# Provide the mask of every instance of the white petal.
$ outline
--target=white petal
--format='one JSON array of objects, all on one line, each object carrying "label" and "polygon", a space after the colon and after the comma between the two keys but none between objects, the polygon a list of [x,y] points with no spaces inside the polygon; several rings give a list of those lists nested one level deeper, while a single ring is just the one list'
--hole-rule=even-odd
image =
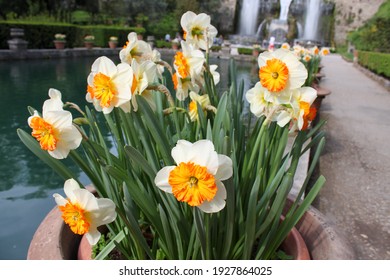
[{"label": "white petal", "polygon": [[57,205],[60,206],[65,206],[68,202],[68,200],[64,198],[64,197],[59,194],[55,193],[54,195],[53,193],[53,196]]},{"label": "white petal", "polygon": [[91,70],[95,73],[101,73],[107,76],[111,77],[116,74],[117,70],[117,68],[113,61],[107,57],[106,56],[102,56],[102,57],[97,58],[92,65]]},{"label": "white petal", "polygon": [[301,101],[303,101],[309,103],[311,105],[317,97],[317,92],[314,88],[308,87],[303,87],[299,89],[301,93]]},{"label": "white petal", "polygon": [[172,157],[178,166],[181,162],[188,162],[187,157],[187,151],[191,149],[192,145],[192,143],[188,141],[184,140],[179,140],[176,145],[172,150],[171,153]]},{"label": "white petal", "polygon": [[98,207],[97,199],[92,193],[85,189],[78,189],[73,191],[75,197],[80,207],[86,211],[90,212],[94,211],[99,208]]},{"label": "white petal", "polygon": [[117,214],[115,210],[116,207],[113,201],[109,199],[105,198],[101,198],[97,199],[97,201],[99,210],[93,212],[93,214],[96,219],[95,221],[97,226],[110,223],[112,222],[116,219],[117,215]]},{"label": "white petal", "polygon": [[55,89],[51,88],[50,87],[49,92],[50,99],[46,100],[43,105],[43,109],[42,111],[44,116],[49,111],[62,111],[63,109],[63,103],[61,99],[61,92]]},{"label": "white petal", "polygon": [[72,179],[69,179],[65,181],[64,186],[64,190],[65,194],[67,197],[72,203],[77,201],[77,199],[75,195],[74,196],[74,191],[80,189],[80,187],[76,180]]},{"label": "white petal", "polygon": [[158,187],[162,190],[168,193],[172,193],[172,187],[168,184],[169,176],[170,172],[176,167],[174,166],[168,166],[163,168],[157,173],[154,181],[157,187]]},{"label": "white petal", "polygon": [[88,231],[85,235],[88,241],[92,246],[96,244],[99,240],[101,236],[101,233],[95,228],[91,228],[90,226],[89,233]]},{"label": "white petal", "polygon": [[67,148],[71,150],[78,148],[82,140],[82,137],[80,133],[76,127],[72,126],[68,128],[61,131],[60,140],[58,143],[58,145],[63,146],[61,145],[66,145]]},{"label": "white petal", "polygon": [[182,28],[186,31],[188,31],[187,26],[193,21],[196,16],[196,14],[195,13],[191,11],[188,11],[182,15],[181,20],[181,24]]},{"label": "white petal", "polygon": [[233,174],[233,166],[231,158],[228,157],[228,156],[220,154],[218,154],[218,162],[219,164],[217,172],[215,175],[215,178],[221,180],[226,180],[232,176]]},{"label": "white petal", "polygon": [[215,213],[220,211],[225,207],[226,203],[226,198],[227,194],[226,193],[226,189],[223,183],[219,181],[216,181],[218,189],[216,194],[212,201],[208,202],[208,201],[203,202],[201,205],[197,206],[198,208],[207,213]]},{"label": "white petal", "polygon": [[48,111],[43,117],[45,121],[46,121],[56,128],[56,129],[60,131],[63,129],[68,128],[72,126],[72,116],[70,112],[68,111]]},{"label": "white petal", "polygon": [[280,127],[284,127],[286,124],[290,122],[291,118],[291,114],[285,110],[281,112],[280,112],[277,117],[277,123]]}]

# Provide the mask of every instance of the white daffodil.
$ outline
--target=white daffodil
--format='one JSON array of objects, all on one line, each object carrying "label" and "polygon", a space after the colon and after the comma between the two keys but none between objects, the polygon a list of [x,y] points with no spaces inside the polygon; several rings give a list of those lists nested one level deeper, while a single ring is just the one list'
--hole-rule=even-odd
[{"label": "white daffodil", "polygon": [[[183,41],[181,42],[182,48],[182,52],[177,52],[174,58],[174,67],[176,72],[177,78],[180,78],[180,82],[183,84],[188,81],[192,82],[192,87],[196,86],[197,81],[201,80],[202,71],[204,70],[203,66],[205,61],[204,53],[199,50],[196,50],[190,45],[187,42]],[[176,95],[179,100],[184,100],[188,95],[188,91],[183,90],[181,93],[177,93]],[[183,88],[191,88],[191,86],[181,87]]]},{"label": "white daffodil", "polygon": [[268,111],[269,103],[265,98],[265,95],[267,91],[264,87],[261,86],[260,82],[257,82],[254,87],[250,89],[247,91],[245,96],[247,100],[250,105],[250,111],[257,117],[261,117],[262,115],[266,115]]},{"label": "white daffodil", "polygon": [[189,78],[182,79],[178,74],[179,73],[174,73],[172,77],[172,79],[176,93],[176,98],[181,101],[185,100],[188,96],[190,91],[200,92],[199,91],[199,87],[197,84],[193,84]]},{"label": "white daffodil", "polygon": [[153,99],[152,92],[149,90],[147,90],[149,83],[154,83],[157,77],[157,73],[156,64],[149,60],[138,63],[134,58],[132,62],[133,76],[133,81],[131,89],[132,96],[131,104],[134,111],[138,111],[138,105],[136,95],[142,95],[146,99],[154,110],[155,106]]},{"label": "white daffodil", "polygon": [[313,121],[316,115],[316,109],[311,106],[317,97],[317,92],[314,88],[308,87],[303,87],[293,91],[292,95],[291,106],[293,110],[294,114],[292,117],[295,121],[295,124],[299,130],[306,130],[311,121]]},{"label": "white daffodil", "polygon": [[267,51],[260,54],[258,58],[260,84],[270,92],[276,95],[282,91],[287,91],[301,87],[304,83],[308,74],[306,68],[292,52],[283,49],[279,49],[271,53]]},{"label": "white daffodil", "polygon": [[216,28],[211,24],[211,19],[209,15],[202,13],[198,14],[198,15],[191,11],[188,11],[182,15],[181,20],[181,25],[184,31],[184,39],[191,44],[198,48],[205,50],[212,46],[214,39],[218,32]]},{"label": "white daffodil", "polygon": [[82,136],[72,122],[72,116],[70,112],[62,109],[63,103],[61,99],[61,94],[58,90],[50,89],[49,92],[50,99],[44,102],[42,116],[40,116],[35,110],[34,115],[28,118],[28,123],[32,130],[32,136],[40,143],[40,147],[44,150],[47,150],[51,156],[57,159],[63,159],[67,157],[70,151],[77,148],[80,144],[82,140]]},{"label": "white daffodil", "polygon": [[128,40],[126,44],[120,52],[119,57],[122,63],[127,63],[131,65],[131,64],[134,58],[138,63],[140,63],[145,60],[145,57],[147,57],[151,56],[152,50],[151,46],[146,42],[142,40],[138,40],[136,32],[132,32],[128,34]]},{"label": "white daffodil", "polygon": [[99,226],[111,223],[116,219],[115,205],[112,200],[105,198],[96,198],[92,193],[85,189],[81,189],[78,183],[73,179],[68,179],[64,185],[64,191],[67,198],[65,198],[59,194],[55,193],[53,196],[62,213],[62,217],[65,222],[75,234],[83,235],[85,234],[88,241],[91,245],[95,245],[100,238],[101,234],[97,229]]},{"label": "white daffodil", "polygon": [[105,114],[110,113],[114,107],[120,107],[126,111],[126,106],[129,102],[132,96],[131,94],[131,90],[133,79],[133,71],[129,64],[121,63],[116,66],[109,58],[102,56],[95,60],[91,68],[91,72],[88,77],[88,87],[86,96],[86,100],[94,104],[96,110],[101,111]]},{"label": "white daffodil", "polygon": [[200,105],[204,113],[205,111],[206,113],[207,107],[211,105],[209,97],[207,94],[203,95],[200,95],[192,91],[190,93],[190,97],[191,101],[189,105],[189,114],[191,121],[195,121],[198,120],[199,116],[198,115],[198,104]]},{"label": "white daffodil", "polygon": [[201,140],[193,143],[180,139],[172,150],[171,154],[177,165],[165,167],[158,172],[155,179],[155,185],[165,192],[172,193],[178,201],[185,202],[191,206],[195,206],[207,213],[214,213],[224,209],[226,202],[226,190],[224,185],[221,181],[229,178],[233,175],[232,160],[228,157],[217,153],[212,142],[208,140]]},{"label": "white daffodil", "polygon": [[317,94],[316,90],[310,87],[303,87],[298,89],[292,90],[291,98],[290,103],[285,106],[280,106],[278,110],[274,114],[272,120],[277,122],[279,126],[283,127],[291,121],[290,131],[300,130],[306,130],[311,121],[313,121],[316,115],[316,109],[311,106],[316,98]]}]

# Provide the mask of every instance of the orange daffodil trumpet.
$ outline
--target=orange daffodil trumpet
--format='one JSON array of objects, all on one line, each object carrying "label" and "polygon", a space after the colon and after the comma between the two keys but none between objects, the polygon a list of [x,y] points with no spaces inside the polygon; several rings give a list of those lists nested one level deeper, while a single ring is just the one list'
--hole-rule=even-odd
[{"label": "orange daffodil trumpet", "polygon": [[177,165],[175,166],[167,166],[161,169],[157,174],[155,178],[155,183],[158,188],[168,193],[172,193],[177,200],[186,203],[191,206],[195,206],[207,213],[213,213],[218,212],[224,208],[226,203],[226,190],[222,181],[231,177],[233,173],[232,164],[232,160],[228,157],[217,153],[212,142],[208,140],[200,140],[194,143],[183,140],[179,140],[176,145],[172,150],[171,154]]},{"label": "orange daffodil trumpet", "polygon": [[91,72],[89,75],[87,80],[88,84],[86,98],[87,101],[94,104],[96,110],[101,111],[105,114],[110,113],[114,107],[122,107],[126,112],[126,107],[128,110],[128,102],[132,99],[131,90],[133,82],[133,70],[128,63],[122,63],[115,65],[109,58],[102,56],[95,60],[91,68]]},{"label": "orange daffodil trumpet", "polygon": [[64,191],[67,198],[65,198],[59,194],[55,193],[53,196],[62,214],[62,217],[65,222],[75,234],[85,235],[88,241],[91,245],[95,245],[100,238],[101,234],[97,229],[99,226],[111,223],[116,219],[115,205],[112,200],[105,198],[96,198],[92,193],[85,189],[81,189],[78,183],[73,179],[68,179],[64,185]]},{"label": "orange daffodil trumpet", "polygon": [[215,38],[218,32],[216,28],[211,24],[211,20],[210,16],[203,13],[198,14],[198,15],[191,11],[188,11],[182,15],[181,20],[181,25],[185,33],[185,40],[189,43],[193,44],[194,46],[199,48],[205,50],[212,46],[214,38]]},{"label": "orange daffodil trumpet", "polygon": [[47,150],[51,156],[57,159],[63,159],[67,157],[70,151],[77,148],[80,144],[82,140],[82,136],[76,127],[73,125],[71,112],[63,110],[63,103],[61,99],[61,92],[50,88],[49,93],[50,98],[44,102],[42,116],[40,116],[35,110],[34,115],[28,118],[28,123],[32,130],[32,136],[40,143],[40,147],[44,150]]}]

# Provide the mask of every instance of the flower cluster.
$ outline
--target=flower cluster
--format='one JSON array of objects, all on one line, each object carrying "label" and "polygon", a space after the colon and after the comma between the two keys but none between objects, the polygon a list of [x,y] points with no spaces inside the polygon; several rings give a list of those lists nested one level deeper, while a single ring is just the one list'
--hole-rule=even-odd
[{"label": "flower cluster", "polygon": [[[83,110],[74,103],[62,103],[60,91],[49,89],[49,99],[44,102],[42,115],[35,110],[27,121],[32,129],[31,135],[18,129],[19,137],[36,155],[47,163],[66,180],[64,190],[67,199],[58,194],[53,195],[64,220],[75,234],[85,234],[90,244],[95,244],[100,236],[97,227],[105,224],[114,237],[107,247],[119,250],[123,256],[132,259],[268,259],[277,258],[280,245],[315,197],[325,180],[320,176],[307,197],[302,198],[308,183],[309,173],[291,209],[285,207],[301,155],[311,146],[324,144],[322,135],[313,137],[322,125],[312,128],[310,124],[316,114],[310,107],[316,97],[316,90],[303,86],[308,76],[307,69],[291,50],[280,49],[273,52],[264,52],[258,56],[259,82],[245,94],[238,84],[233,59],[230,70],[231,85],[229,91],[219,94],[216,87],[220,79],[216,65],[210,64],[209,50],[218,32],[207,15],[188,11],[181,17],[181,24],[184,34],[181,49],[174,54],[172,66],[161,60],[161,54],[134,33],[128,34],[128,41],[119,54],[120,63],[116,65],[112,60],[104,56],[97,58],[93,63],[86,82],[86,100],[94,106]],[[99,198],[95,197],[82,187],[73,171],[59,161],[68,156],[89,178]],[[165,82],[167,76],[173,80],[173,89],[168,89]],[[72,114],[65,109],[75,109],[80,116],[72,120]],[[311,171],[322,149],[318,149],[311,164]],[[248,117],[247,104],[257,119]],[[96,258],[103,259],[110,250],[105,250]],[[292,147],[287,148],[288,137],[293,137]],[[104,116],[98,117],[96,112],[102,112]],[[103,132],[108,129],[108,138]]]},{"label": "flower cluster", "polygon": [[91,42],[95,40],[95,39],[94,35],[87,35],[84,37],[84,41],[89,42]]},{"label": "flower cluster", "polygon": [[110,36],[109,39],[109,41],[116,42],[118,41],[118,37],[114,36]]},{"label": "flower cluster", "polygon": [[64,34],[58,33],[54,35],[55,39],[55,40],[64,41],[65,41],[66,37],[66,35]]}]

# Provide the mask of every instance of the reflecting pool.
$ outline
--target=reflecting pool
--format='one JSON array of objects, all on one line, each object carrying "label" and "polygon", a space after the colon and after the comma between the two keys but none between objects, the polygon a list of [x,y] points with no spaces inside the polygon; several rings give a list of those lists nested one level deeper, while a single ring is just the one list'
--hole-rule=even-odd
[{"label": "reflecting pool", "polygon": [[[63,96],[63,101],[71,101],[83,107],[87,104],[85,100],[86,82],[94,57],[70,59],[14,61],[0,62],[0,202],[0,259],[26,259],[29,244],[35,231],[45,216],[55,205],[52,194],[56,192],[63,193],[63,180],[46,165],[37,158],[25,147],[17,136],[16,129],[21,128],[28,132],[32,131],[27,124],[28,113],[27,106],[31,106],[41,111],[43,102],[48,98],[48,88],[55,88],[61,91]],[[245,88],[249,89],[256,81],[257,69],[255,63],[247,62],[237,62],[237,75],[240,80],[244,80]],[[218,69],[221,74],[220,92],[228,89],[228,69],[229,61],[216,59],[211,62],[220,65]],[[89,180],[79,173],[81,182],[87,185]],[[117,63],[117,58],[111,58]],[[171,62],[169,58],[165,61]]]}]

